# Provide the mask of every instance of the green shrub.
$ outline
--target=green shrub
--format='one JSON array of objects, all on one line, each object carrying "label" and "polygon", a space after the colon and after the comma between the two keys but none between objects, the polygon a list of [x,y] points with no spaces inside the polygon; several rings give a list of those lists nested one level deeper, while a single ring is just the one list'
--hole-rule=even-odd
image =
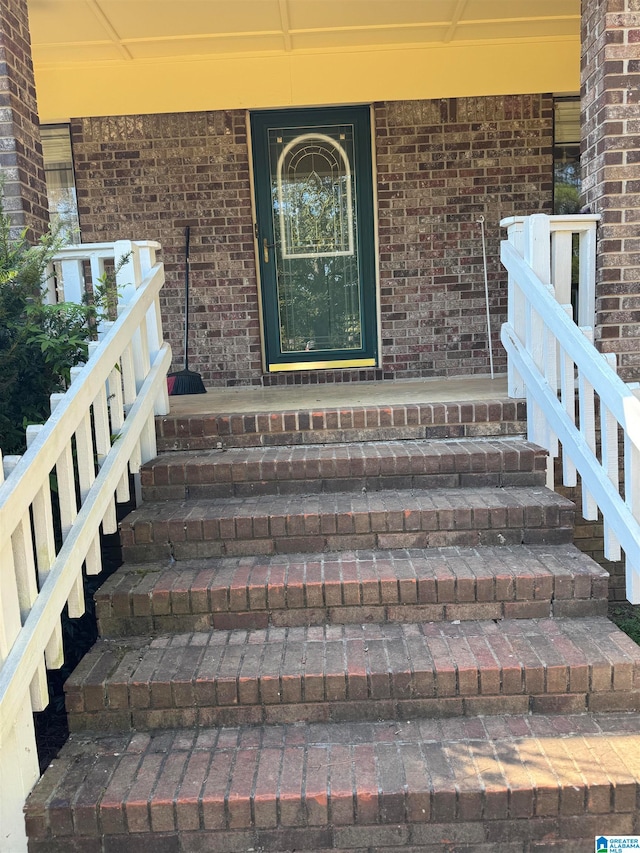
[{"label": "green shrub", "polygon": [[42,297],[47,281],[47,267],[64,242],[58,231],[51,230],[33,247],[26,241],[26,233],[12,239],[10,221],[3,208],[0,187],[0,447],[4,454],[24,452],[25,446],[25,428],[30,423],[43,423],[51,412],[49,398],[52,393],[67,390],[70,368],[86,358],[88,340],[91,336],[88,320],[94,311],[91,307],[63,303],[55,305],[43,304]]}]

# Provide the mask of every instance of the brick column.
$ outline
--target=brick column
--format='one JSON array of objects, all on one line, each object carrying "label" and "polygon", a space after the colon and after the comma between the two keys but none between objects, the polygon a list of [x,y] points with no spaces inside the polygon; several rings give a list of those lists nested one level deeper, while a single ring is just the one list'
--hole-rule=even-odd
[{"label": "brick column", "polygon": [[0,167],[4,180],[5,211],[10,215],[16,232],[28,227],[30,239],[39,236],[46,230],[49,220],[31,51],[27,0],[0,0]]},{"label": "brick column", "polygon": [[626,380],[640,378],[640,0],[582,0],[582,57],[581,80],[582,122],[582,169],[584,198],[591,211],[603,216],[599,231],[596,299],[596,339],[601,350],[618,354],[619,374]]}]

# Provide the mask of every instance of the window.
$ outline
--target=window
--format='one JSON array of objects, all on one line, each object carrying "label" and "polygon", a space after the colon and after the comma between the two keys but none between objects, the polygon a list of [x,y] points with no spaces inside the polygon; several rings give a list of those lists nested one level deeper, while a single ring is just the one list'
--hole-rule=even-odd
[{"label": "window", "polygon": [[50,220],[53,226],[61,226],[70,243],[80,243],[79,225],[69,125],[50,125],[41,127],[41,134]]},{"label": "window", "polygon": [[553,152],[554,168],[554,190],[553,205],[554,213],[566,215],[579,213],[581,205],[580,200],[581,187],[580,170],[580,98],[557,98],[554,104],[554,148]]}]

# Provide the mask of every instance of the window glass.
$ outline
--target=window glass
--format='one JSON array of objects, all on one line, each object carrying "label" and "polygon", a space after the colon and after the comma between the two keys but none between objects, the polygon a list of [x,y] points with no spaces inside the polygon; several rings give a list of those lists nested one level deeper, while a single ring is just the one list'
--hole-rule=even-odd
[{"label": "window glass", "polygon": [[80,243],[79,224],[70,135],[68,125],[50,125],[41,127],[41,134],[50,219],[53,226],[60,226],[71,243]]},{"label": "window glass", "polygon": [[580,103],[578,98],[555,99],[554,111],[554,213],[567,215],[579,213],[581,205],[580,200],[581,187],[580,172]]}]

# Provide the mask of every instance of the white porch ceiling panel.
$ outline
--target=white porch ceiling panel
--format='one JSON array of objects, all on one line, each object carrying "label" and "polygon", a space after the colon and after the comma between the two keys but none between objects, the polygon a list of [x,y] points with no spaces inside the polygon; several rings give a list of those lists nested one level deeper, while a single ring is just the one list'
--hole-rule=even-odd
[{"label": "white porch ceiling panel", "polygon": [[[549,44],[555,44],[557,54],[570,51],[574,62],[579,41],[580,0],[29,0],[32,47],[42,109],[47,110],[86,101],[86,83],[102,84],[110,79],[119,90],[154,78],[150,71],[151,65],[162,69],[159,82],[169,66],[191,63],[193,82],[228,74],[255,74],[288,78],[286,85],[267,85],[253,78],[255,103],[247,106],[283,105],[304,97],[304,86],[291,84],[291,75],[312,75],[314,98],[318,97],[318,72],[329,63],[343,67],[344,76],[370,78],[371,62],[362,55],[393,52],[394,68],[384,70],[388,82],[420,66],[419,59],[448,48],[447,62],[435,64],[446,72],[448,62],[472,62],[466,73],[475,86],[484,72],[478,65],[478,57],[501,62],[495,46],[508,48],[503,56],[510,58],[517,43],[547,45],[543,59],[548,64]],[[249,85],[241,98],[237,78],[227,94],[229,108],[252,96]],[[66,82],[77,92],[59,93],[47,104],[54,86]],[[209,94],[216,106],[223,106],[224,94],[220,86]],[[185,83],[191,78],[184,67],[176,75]],[[444,81],[443,95],[456,94],[445,89],[460,89],[460,82],[447,87]],[[94,91],[97,112],[104,112],[99,93]],[[118,101],[113,91],[108,99],[111,111]],[[406,97],[416,93],[415,81],[407,88]],[[510,91],[507,66],[503,91]],[[333,85],[335,78],[333,71],[326,75]],[[132,98],[130,94],[122,99],[125,106]],[[465,79],[460,69],[453,77]],[[426,62],[425,74],[432,70]]]}]

